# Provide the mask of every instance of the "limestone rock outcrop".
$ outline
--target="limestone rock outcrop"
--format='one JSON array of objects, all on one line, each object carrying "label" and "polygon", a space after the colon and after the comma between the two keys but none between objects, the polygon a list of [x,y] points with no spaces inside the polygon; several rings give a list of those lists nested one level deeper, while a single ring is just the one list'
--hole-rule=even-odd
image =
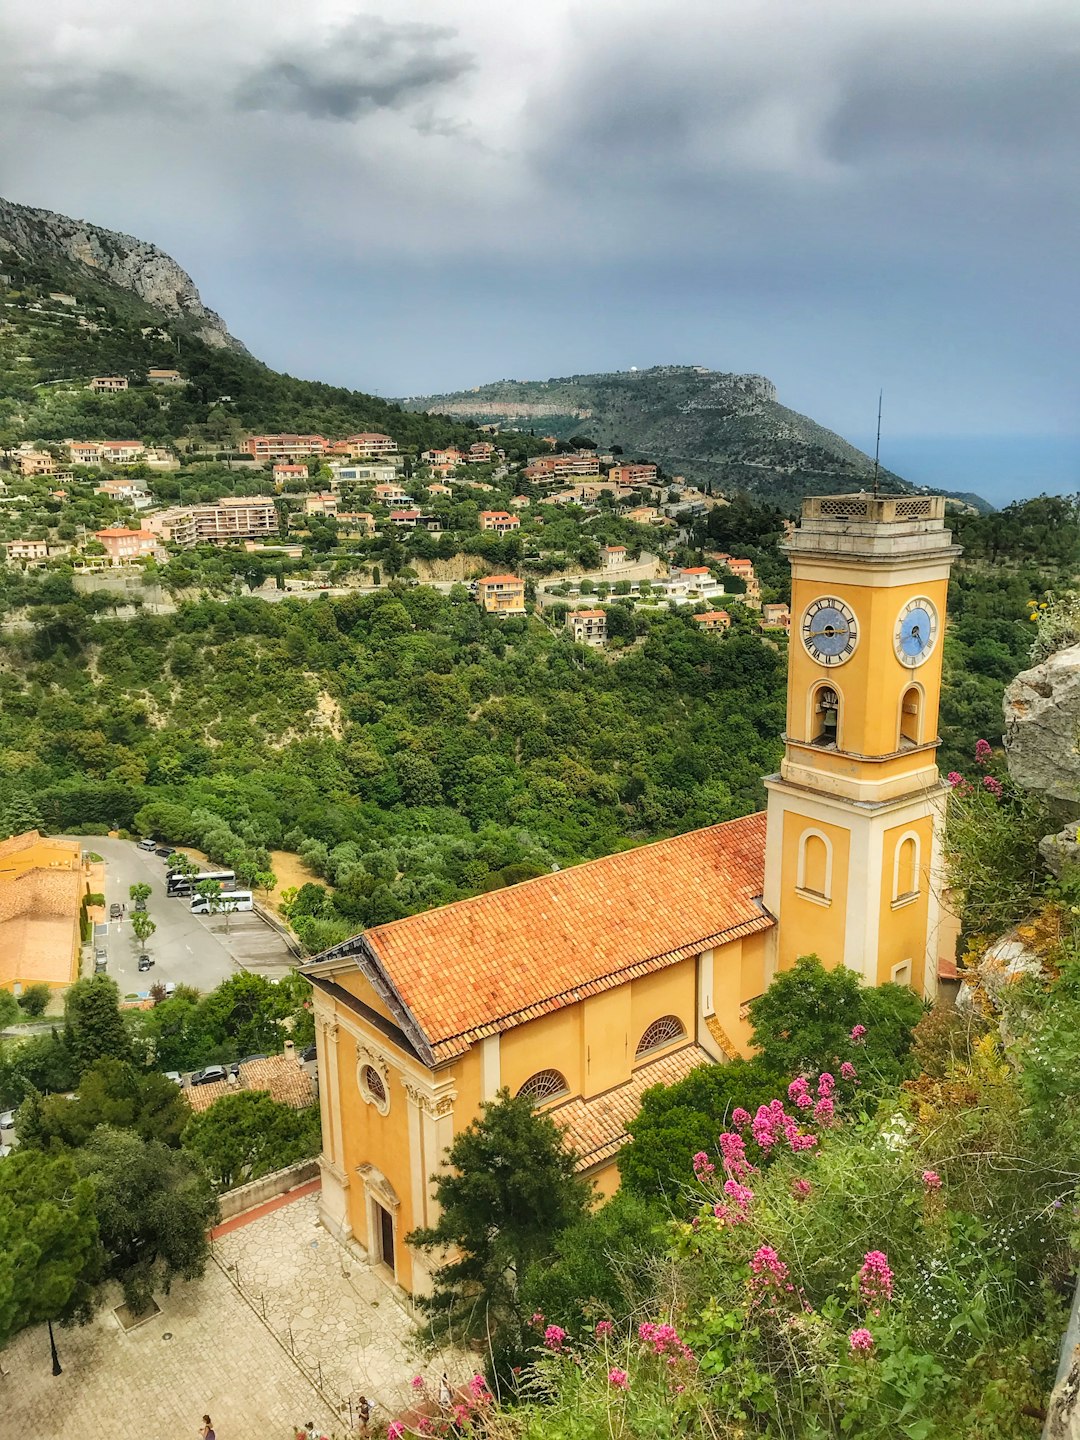
[{"label": "limestone rock outcrop", "polygon": [[1080,644],[1057,652],[1038,665],[1021,673],[1009,686],[1004,699],[1005,745],[1010,775],[1020,787],[1045,794],[1061,808],[1063,815],[1080,816]]},{"label": "limestone rock outcrop", "polygon": [[168,316],[188,321],[206,344],[246,352],[244,347],[229,331],[221,317],[204,305],[192,279],[173,259],[151,243],[50,211],[16,204],[0,197],[0,248],[10,249],[25,259],[39,258],[65,261],[99,274],[102,278],[133,293]]}]

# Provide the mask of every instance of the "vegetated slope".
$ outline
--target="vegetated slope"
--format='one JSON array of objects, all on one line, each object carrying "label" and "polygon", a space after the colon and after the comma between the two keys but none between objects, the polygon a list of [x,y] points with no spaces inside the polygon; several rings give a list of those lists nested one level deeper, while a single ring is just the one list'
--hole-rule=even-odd
[{"label": "vegetated slope", "polygon": [[[134,438],[163,445],[184,437],[225,449],[245,431],[345,434],[373,430],[390,433],[404,446],[425,446],[476,438],[468,424],[407,413],[378,397],[277,373],[251,356],[200,301],[195,286],[183,270],[153,246],[61,216],[0,201],[0,431],[4,441],[109,438]],[[179,369],[188,384],[165,393],[145,383],[146,370],[159,366]],[[116,395],[94,395],[83,387],[96,374],[126,375],[132,388]],[[50,297],[58,292],[75,297],[75,305]]]},{"label": "vegetated slope", "polygon": [[[762,376],[715,372],[704,367],[670,365],[626,372],[574,376],[544,381],[504,381],[453,394],[411,397],[402,403],[409,409],[439,412],[480,423],[496,421],[539,429],[563,439],[576,435],[588,436],[602,446],[621,444],[628,454],[657,461],[666,470],[729,493],[740,490],[789,508],[806,494],[842,493],[864,487],[873,476],[873,460],[830,430],[778,402],[774,384]],[[889,491],[919,489],[883,469],[880,479]],[[989,508],[976,496],[963,497],[978,508]]]}]

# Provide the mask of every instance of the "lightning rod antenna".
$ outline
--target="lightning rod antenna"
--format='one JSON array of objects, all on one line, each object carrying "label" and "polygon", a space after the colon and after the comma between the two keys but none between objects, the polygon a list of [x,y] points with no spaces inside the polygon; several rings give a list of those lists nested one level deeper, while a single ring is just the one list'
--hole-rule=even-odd
[{"label": "lightning rod antenna", "polygon": [[879,468],[882,410],[883,389],[879,389],[879,400],[877,420],[877,428],[875,452],[873,482],[873,494],[876,499],[879,492]]}]

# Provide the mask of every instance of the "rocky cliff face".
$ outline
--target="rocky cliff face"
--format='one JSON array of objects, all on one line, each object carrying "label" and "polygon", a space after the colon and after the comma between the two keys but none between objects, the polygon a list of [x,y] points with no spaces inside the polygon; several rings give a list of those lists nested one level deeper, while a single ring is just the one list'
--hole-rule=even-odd
[{"label": "rocky cliff face", "polygon": [[221,317],[204,305],[190,276],[169,256],[150,243],[53,212],[16,204],[0,197],[0,248],[13,250],[23,259],[61,260],[79,266],[134,294],[170,317],[187,321],[207,344],[246,352],[244,346],[231,335]]},{"label": "rocky cliff face", "polygon": [[1080,645],[1074,645],[1051,654],[1046,660],[1017,676],[1009,686],[1004,699],[1005,743],[1010,774],[1019,786],[1043,793],[1075,817],[1080,814]]}]

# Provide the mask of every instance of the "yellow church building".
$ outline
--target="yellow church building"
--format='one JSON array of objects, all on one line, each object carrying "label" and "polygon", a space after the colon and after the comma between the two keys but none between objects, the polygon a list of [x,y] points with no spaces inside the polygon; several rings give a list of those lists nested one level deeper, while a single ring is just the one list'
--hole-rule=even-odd
[{"label": "yellow church building", "polygon": [[374,928],[312,960],[304,969],[313,984],[322,1114],[322,1219],[334,1235],[360,1246],[383,1277],[416,1294],[430,1289],[428,1262],[404,1243],[405,1234],[438,1218],[431,1180],[453,1138],[502,1087],[531,1096],[560,1126],[600,1195],[617,1188],[616,1158],[645,1089],[748,1052],[747,1004],[801,954],[815,952],[829,965],[848,965],[868,984],[897,980],[932,998],[947,936],[939,898],[944,795],[935,760],[947,583],[955,555],[941,497],[856,495],[810,499],[785,544],[792,568],[791,633],[784,759],[779,774],[766,778],[767,811],[644,846]]}]

